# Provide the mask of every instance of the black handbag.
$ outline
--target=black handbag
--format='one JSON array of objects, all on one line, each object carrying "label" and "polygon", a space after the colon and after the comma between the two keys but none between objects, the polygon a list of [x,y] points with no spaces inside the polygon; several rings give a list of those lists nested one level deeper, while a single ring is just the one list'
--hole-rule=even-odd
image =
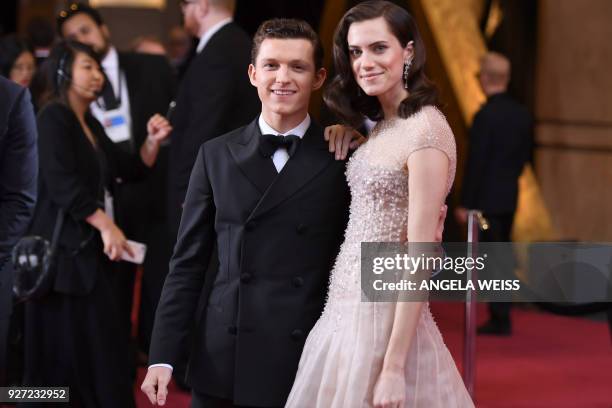
[{"label": "black handbag", "polygon": [[12,251],[13,281],[13,293],[19,301],[27,301],[33,299],[39,299],[48,293],[51,289],[53,285],[56,272],[56,268],[54,268],[55,259],[57,255],[58,243],[65,219],[65,214],[63,209],[59,208],[52,236],[51,242],[39,236],[28,236],[21,238]]}]

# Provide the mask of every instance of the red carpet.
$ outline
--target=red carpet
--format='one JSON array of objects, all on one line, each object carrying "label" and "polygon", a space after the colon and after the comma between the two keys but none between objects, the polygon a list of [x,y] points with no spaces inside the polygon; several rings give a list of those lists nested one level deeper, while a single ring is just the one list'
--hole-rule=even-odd
[{"label": "red carpet", "polygon": [[[612,344],[606,323],[579,318],[562,317],[533,311],[513,310],[514,335],[506,338],[478,337],[477,345],[476,392],[476,406],[486,408],[612,408]],[[446,342],[457,362],[461,367],[463,333],[463,304],[433,304],[432,310]],[[189,407],[189,396],[172,387],[166,406],[170,408]],[[137,403],[139,408],[150,407],[147,399],[138,390]],[[486,318],[486,308],[479,304],[479,321]],[[145,373],[141,369],[140,382]]]}]

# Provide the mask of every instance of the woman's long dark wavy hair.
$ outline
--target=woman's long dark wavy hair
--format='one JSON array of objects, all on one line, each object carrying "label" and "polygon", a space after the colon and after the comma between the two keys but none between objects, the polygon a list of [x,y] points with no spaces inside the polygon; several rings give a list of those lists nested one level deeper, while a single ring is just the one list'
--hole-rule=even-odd
[{"label": "woman's long dark wavy hair", "polygon": [[359,127],[363,123],[364,115],[375,122],[383,119],[383,110],[376,96],[367,96],[360,88],[353,76],[347,38],[349,28],[352,23],[383,17],[387,23],[390,30],[398,40],[402,47],[406,47],[409,41],[413,41],[414,51],[412,65],[408,79],[408,88],[409,96],[401,102],[398,108],[398,116],[406,118],[419,110],[423,105],[437,105],[437,91],[434,85],[425,75],[424,68],[426,57],[424,45],[413,17],[404,9],[390,2],[381,0],[371,0],[359,4],[349,10],[342,18],[334,34],[333,57],[336,74],[324,93],[324,101],[333,113],[337,115],[341,121],[354,127]]}]

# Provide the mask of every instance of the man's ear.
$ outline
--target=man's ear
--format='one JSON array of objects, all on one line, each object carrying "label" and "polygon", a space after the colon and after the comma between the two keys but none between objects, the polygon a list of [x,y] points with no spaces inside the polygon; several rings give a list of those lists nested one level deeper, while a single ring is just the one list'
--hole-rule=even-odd
[{"label": "man's ear", "polygon": [[248,70],[248,74],[250,81],[253,86],[257,87],[256,78],[256,69],[254,65],[253,64],[249,64]]},{"label": "man's ear", "polygon": [[102,24],[100,27],[102,32],[104,36],[107,40],[110,40],[110,32],[107,25],[106,24]]},{"label": "man's ear", "polygon": [[198,0],[196,4],[195,5],[197,8],[197,13],[198,19],[205,17],[208,13],[210,6],[210,4],[208,0]]},{"label": "man's ear", "polygon": [[316,71],[315,76],[315,81],[313,85],[313,90],[317,90],[321,88],[326,78],[327,74],[327,72],[325,68],[321,68]]}]

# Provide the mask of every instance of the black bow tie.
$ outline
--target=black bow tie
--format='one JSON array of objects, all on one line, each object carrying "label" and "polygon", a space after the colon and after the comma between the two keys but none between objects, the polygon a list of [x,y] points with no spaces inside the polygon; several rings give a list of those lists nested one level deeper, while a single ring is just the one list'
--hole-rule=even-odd
[{"label": "black bow tie", "polygon": [[265,157],[271,157],[275,153],[277,149],[282,148],[286,148],[288,153],[290,157],[296,152],[298,145],[301,139],[295,135],[285,135],[263,134],[260,139],[259,148],[260,153]]}]

